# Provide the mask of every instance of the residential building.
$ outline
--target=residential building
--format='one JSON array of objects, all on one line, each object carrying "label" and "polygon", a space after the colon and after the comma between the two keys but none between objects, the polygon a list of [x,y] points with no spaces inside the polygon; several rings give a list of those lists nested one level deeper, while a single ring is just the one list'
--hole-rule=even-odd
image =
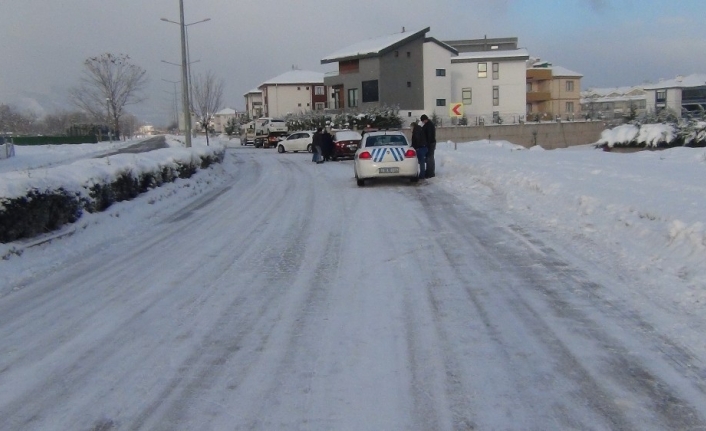
[{"label": "residential building", "polygon": [[526,61],[530,58],[526,49],[501,49],[485,51],[468,51],[451,58],[451,70],[453,75],[451,93],[454,102],[462,102],[465,117],[470,125],[498,123],[517,123],[524,120],[527,94],[525,85],[526,73]]},{"label": "residential building", "polygon": [[644,88],[646,95],[646,110],[649,112],[655,112],[666,108],[670,109],[679,115],[684,111],[699,111],[703,112],[706,108],[706,74],[693,74],[688,76],[678,76],[674,79],[664,81],[654,84],[645,85]]},{"label": "residential building", "polygon": [[230,120],[234,120],[239,121],[245,116],[245,112],[239,112],[236,110],[230,108],[226,108],[219,111],[215,114],[213,119],[212,126],[215,132],[219,134],[225,133],[225,130]]},{"label": "residential building", "polygon": [[[263,111],[261,116],[282,118],[289,114],[298,114],[313,110],[324,110],[327,102],[327,92],[324,83],[324,74],[320,72],[297,70],[291,70],[261,84],[258,88],[262,93],[262,101]],[[260,116],[252,116],[256,118]]]},{"label": "residential building", "polygon": [[584,117],[592,119],[619,120],[627,119],[633,116],[638,116],[646,112],[646,93],[643,86],[628,86],[624,87],[602,88],[592,88],[581,92],[581,110]]},{"label": "residential building", "polygon": [[550,63],[543,62],[538,59],[531,59],[527,62],[526,79],[527,105],[526,109],[528,120],[553,120],[560,119],[571,120],[581,117],[581,80],[583,75],[560,66],[554,66]]},{"label": "residential building", "polygon": [[425,34],[429,31],[428,27],[419,31],[398,33],[367,40],[351,45],[321,59],[321,64],[338,63],[338,72],[327,73],[323,82],[332,89],[330,109],[364,109],[380,106],[397,106],[402,110],[415,110],[420,111],[424,109],[423,63],[423,49]]},{"label": "residential building", "polygon": [[250,119],[262,117],[264,112],[262,92],[260,89],[255,88],[244,94],[245,102],[245,113]]},{"label": "residential building", "polygon": [[402,117],[418,118],[422,113],[436,116],[442,125],[451,123],[450,107],[463,102],[464,115],[470,124],[521,121],[525,114],[526,104],[526,61],[530,58],[527,49],[517,49],[517,37],[440,41],[427,35],[430,27],[416,31],[396,33],[356,43],[323,58],[321,64],[338,63],[338,71],[326,74],[323,82],[332,89],[331,109],[364,109],[382,106],[397,106]]}]

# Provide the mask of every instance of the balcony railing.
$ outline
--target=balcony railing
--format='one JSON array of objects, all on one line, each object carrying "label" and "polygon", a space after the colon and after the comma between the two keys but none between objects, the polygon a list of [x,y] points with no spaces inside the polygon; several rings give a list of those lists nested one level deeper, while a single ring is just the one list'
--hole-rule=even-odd
[{"label": "balcony railing", "polygon": [[526,96],[526,99],[527,103],[534,103],[546,101],[551,100],[551,93],[549,92],[539,91],[535,91],[533,92],[528,92]]}]

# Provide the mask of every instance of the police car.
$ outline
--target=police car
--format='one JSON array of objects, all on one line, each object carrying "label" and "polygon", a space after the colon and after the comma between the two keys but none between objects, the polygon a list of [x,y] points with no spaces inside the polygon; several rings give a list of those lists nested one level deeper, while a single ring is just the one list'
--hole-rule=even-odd
[{"label": "police car", "polygon": [[366,180],[378,178],[406,178],[414,182],[418,182],[418,163],[415,150],[410,145],[405,135],[399,131],[378,131],[364,134],[360,143],[360,147],[356,152],[354,158],[354,172],[358,186],[364,186]]}]

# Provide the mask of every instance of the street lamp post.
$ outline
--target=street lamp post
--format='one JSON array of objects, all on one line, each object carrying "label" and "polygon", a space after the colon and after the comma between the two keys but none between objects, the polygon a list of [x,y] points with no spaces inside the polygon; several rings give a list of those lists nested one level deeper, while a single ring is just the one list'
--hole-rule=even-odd
[{"label": "street lamp post", "polygon": [[190,98],[189,62],[188,58],[187,37],[187,27],[199,23],[209,21],[210,18],[187,24],[184,23],[184,11],[183,0],[180,0],[180,22],[172,21],[165,18],[161,18],[162,21],[173,23],[179,25],[181,29],[181,40],[182,72],[183,112],[185,124],[186,142],[186,147],[191,147],[191,129]]}]

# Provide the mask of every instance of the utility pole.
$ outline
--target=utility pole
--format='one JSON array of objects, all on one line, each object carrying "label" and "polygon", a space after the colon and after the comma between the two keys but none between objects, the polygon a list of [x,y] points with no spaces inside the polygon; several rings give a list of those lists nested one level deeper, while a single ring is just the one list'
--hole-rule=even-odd
[{"label": "utility pole", "polygon": [[180,10],[181,41],[182,61],[182,77],[183,111],[185,127],[185,135],[186,147],[192,147],[191,136],[191,116],[189,108],[190,106],[188,82],[188,70],[186,46],[186,27],[184,23],[184,9],[183,0],[179,0]]}]

